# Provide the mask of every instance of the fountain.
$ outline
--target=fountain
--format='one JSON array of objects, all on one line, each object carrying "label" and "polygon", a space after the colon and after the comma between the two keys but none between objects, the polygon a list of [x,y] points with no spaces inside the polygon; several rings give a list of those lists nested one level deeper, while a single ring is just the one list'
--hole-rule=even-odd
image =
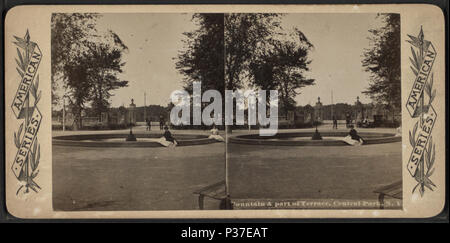
[{"label": "fountain", "polygon": [[[323,111],[323,107],[319,96],[314,109],[314,113],[311,120],[315,126],[315,131],[285,132],[280,132],[273,136],[259,136],[259,134],[253,134],[233,136],[229,137],[228,141],[232,143],[260,145],[276,145],[299,146],[348,146],[348,144],[342,140],[348,135],[348,131],[344,131],[328,130],[319,132],[318,127],[319,123],[321,123],[324,116]],[[389,133],[364,130],[366,131],[358,132],[359,135],[364,138],[364,145],[399,142],[401,140],[401,136],[396,136],[395,132]],[[359,97],[357,97],[357,102],[359,102]]]},{"label": "fountain", "polygon": [[[108,133],[84,134],[71,135],[55,136],[52,139],[52,144],[62,146],[91,147],[163,147],[157,140],[162,137],[162,134],[154,133],[131,133],[131,135],[137,140],[128,140],[130,133],[116,132],[118,133]],[[192,134],[173,134],[178,143],[178,146],[191,146],[209,144],[219,142],[214,139],[210,139],[208,135]]]},{"label": "fountain", "polygon": [[130,132],[126,139],[126,141],[138,141],[132,132],[132,128],[136,121],[136,117],[135,113],[136,105],[134,104],[134,100],[132,97],[131,102],[131,103],[129,106],[129,118]]},{"label": "fountain", "polygon": [[322,140],[322,137],[318,130],[318,123],[317,121],[315,122],[316,126],[315,132],[312,137],[312,140]]},{"label": "fountain", "polygon": [[323,113],[322,104],[320,100],[320,97],[318,97],[318,100],[314,108],[314,124],[316,128],[314,133],[311,139],[314,140],[322,140],[322,136],[320,134],[318,130],[318,123],[322,121]]},{"label": "fountain", "polygon": [[[135,110],[136,106],[132,98],[128,110],[128,115],[124,122],[130,125],[129,132],[121,131],[114,133],[107,132],[107,133],[81,134],[72,135],[54,136],[52,139],[52,145],[88,147],[163,147],[158,141],[163,135],[162,133],[150,133],[142,131],[133,133],[133,126],[136,122],[136,114]],[[210,139],[209,135],[191,134],[174,134],[175,138],[178,142],[177,146],[188,146],[208,144],[218,142],[214,139]]]},{"label": "fountain", "polygon": [[[321,136],[321,140],[310,139],[316,135],[316,132],[310,131],[301,131],[299,132],[280,132],[273,136],[260,136],[258,133],[252,134],[232,136],[227,139],[231,143],[257,145],[271,145],[294,146],[350,146],[342,140],[348,135],[348,131],[324,131],[317,133]],[[357,134],[364,138],[364,146],[367,145],[400,142],[402,137],[397,136],[393,133],[362,131]]]}]

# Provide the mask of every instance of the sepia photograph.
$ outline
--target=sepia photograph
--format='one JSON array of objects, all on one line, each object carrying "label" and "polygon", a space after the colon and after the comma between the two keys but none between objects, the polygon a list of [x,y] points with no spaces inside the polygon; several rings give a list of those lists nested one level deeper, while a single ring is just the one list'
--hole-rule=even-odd
[{"label": "sepia photograph", "polygon": [[[399,209],[402,205],[401,89],[400,36],[400,15],[386,13],[358,14],[233,14],[226,18],[226,26],[234,30],[247,25],[256,27],[246,30],[245,40],[237,41],[242,35],[226,35],[225,38],[230,47],[226,49],[227,70],[238,70],[226,76],[227,86],[245,86],[252,89],[278,90],[278,132],[273,136],[261,136],[257,131],[258,125],[235,126],[229,136],[227,146],[227,161],[229,194],[233,203],[233,209],[385,209]],[[249,59],[239,65],[243,50],[247,51]],[[234,47],[233,43],[244,43]]]},{"label": "sepia photograph", "polygon": [[[139,14],[53,13],[51,25],[52,75],[53,210],[71,211],[102,210],[163,210],[309,208],[313,209],[342,208],[401,208],[402,193],[401,152],[400,15],[387,13],[371,14],[278,14],[274,13],[188,14]],[[258,107],[258,121],[253,120],[252,97],[238,94],[262,91],[277,91],[277,101],[263,102],[271,109]],[[187,95],[185,107],[171,99],[173,90]],[[180,108],[183,123],[174,122],[174,108]],[[259,132],[270,126],[278,130],[269,136]],[[207,109],[212,120],[212,124],[205,119]],[[210,97],[217,106],[211,110]],[[209,97],[205,91],[218,95]]]},{"label": "sepia photograph", "polygon": [[19,6],[10,10],[5,21],[5,108],[5,189],[7,212],[18,218],[98,218],[200,219],[405,218],[430,218],[441,212],[445,201],[445,56],[444,19],[439,8],[429,5],[364,5],[196,5],[177,5]]},{"label": "sepia photograph", "polygon": [[[52,17],[52,102],[53,207],[55,211],[148,210],[198,210],[198,194],[194,193],[214,182],[225,181],[225,148],[223,128],[214,126],[174,126],[170,121],[171,102],[170,95],[175,90],[185,90],[192,93],[192,82],[205,72],[215,79],[210,82],[223,84],[223,14],[140,14],[132,13],[108,14],[54,13]],[[219,209],[221,201],[212,198],[208,209]],[[207,41],[209,46],[199,46],[198,41]],[[205,89],[209,83],[203,82]]]}]

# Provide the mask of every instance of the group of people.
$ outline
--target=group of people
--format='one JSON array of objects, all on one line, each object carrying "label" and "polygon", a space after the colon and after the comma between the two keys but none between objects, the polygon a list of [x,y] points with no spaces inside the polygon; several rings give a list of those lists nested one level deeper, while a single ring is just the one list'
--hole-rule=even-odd
[{"label": "group of people", "polygon": [[[159,120],[159,124],[160,130],[164,130],[165,125],[164,124],[165,122],[163,116],[160,116]],[[151,130],[151,119],[147,118],[145,119],[146,125],[146,130],[149,131]]]},{"label": "group of people", "polygon": [[[358,135],[356,130],[355,129],[353,123],[352,125],[347,118],[346,123],[348,128],[350,128],[350,130],[347,136],[345,137],[344,137],[343,141],[350,145],[356,146],[364,144],[364,139]],[[337,120],[335,116],[333,116],[333,129],[338,129],[338,124]]]},{"label": "group of people", "polygon": [[[343,141],[350,145],[355,146],[363,145],[365,141],[364,140],[361,136],[359,136],[353,125],[350,125],[350,130],[347,136],[343,138],[342,142]],[[174,138],[167,125],[163,126],[164,132],[162,137],[158,139],[158,142],[162,145],[166,147],[174,147],[178,145],[178,141]],[[211,130],[210,129],[211,135],[207,138],[213,139],[220,142],[224,142],[225,140],[220,134],[219,136],[219,131],[215,125],[214,124]]]},{"label": "group of people", "polygon": [[[164,130],[163,136],[157,140],[162,145],[166,147],[174,147],[178,145],[178,141],[174,138],[171,132],[170,133],[169,128],[166,124],[163,128]],[[220,134],[219,136],[219,131],[215,125],[214,124],[212,128],[210,131],[211,133],[209,137],[207,138],[213,139],[220,142],[224,142],[225,140]]]},{"label": "group of people", "polygon": [[[355,146],[363,145],[365,143],[364,139],[360,136],[358,134],[353,125],[351,125],[350,128],[349,134],[345,137],[344,137],[342,141],[343,141],[350,145]],[[166,147],[174,147],[178,145],[178,141],[174,138],[172,134],[169,130],[169,129],[168,125],[164,126],[164,131],[163,135],[158,141],[160,144]],[[224,142],[225,140],[220,134],[219,136],[219,131],[215,125],[214,124],[211,130],[210,129],[211,135],[207,138],[213,139],[220,142]]]},{"label": "group of people", "polygon": [[[178,142],[173,136],[169,129],[168,125],[163,125],[162,118],[160,124],[160,129],[164,131],[163,136],[157,141],[164,146],[169,147],[173,147],[177,146]],[[359,136],[353,125],[349,124],[350,131],[347,136],[343,138],[343,141],[350,145],[354,146],[363,145],[365,142],[363,138]],[[210,129],[211,135],[207,138],[213,139],[220,142],[224,142],[225,140],[220,134],[219,136],[219,131],[215,125],[213,125],[211,131]],[[333,129],[337,129],[337,119],[333,116]],[[149,120],[147,120],[147,130],[151,130],[151,125]],[[401,134],[400,128],[397,129],[397,134]]]}]

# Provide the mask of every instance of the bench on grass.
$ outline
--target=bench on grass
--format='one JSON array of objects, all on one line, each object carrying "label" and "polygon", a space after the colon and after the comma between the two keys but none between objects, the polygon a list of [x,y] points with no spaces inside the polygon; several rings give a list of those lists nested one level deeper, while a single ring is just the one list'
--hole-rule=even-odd
[{"label": "bench on grass", "polygon": [[227,208],[226,205],[226,201],[227,197],[226,192],[226,188],[225,180],[218,182],[200,189],[194,192],[194,194],[198,194],[198,199],[199,209],[203,211],[204,205],[204,198],[207,197],[222,201],[220,205],[220,209],[224,209]]},{"label": "bench on grass", "polygon": [[378,198],[380,205],[380,209],[384,209],[384,202],[385,196],[388,196],[392,198],[398,199],[402,199],[402,182],[401,180],[393,183],[376,189],[374,192],[379,194]]}]

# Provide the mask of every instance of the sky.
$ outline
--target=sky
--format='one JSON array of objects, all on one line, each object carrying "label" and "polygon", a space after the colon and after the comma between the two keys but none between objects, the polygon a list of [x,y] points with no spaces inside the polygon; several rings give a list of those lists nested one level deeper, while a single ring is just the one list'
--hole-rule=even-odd
[{"label": "sky", "polygon": [[123,73],[119,75],[121,79],[129,81],[128,87],[121,88],[112,92],[114,95],[110,100],[112,107],[117,107],[122,105],[129,106],[133,97],[135,105],[140,106],[144,106],[144,91],[146,94],[146,105],[155,104],[165,106],[170,102],[170,94],[175,90],[182,89],[182,81],[183,77],[175,68],[175,61],[174,59],[183,47],[182,41],[183,37],[182,33],[192,31],[197,27],[191,22],[192,14],[166,13],[162,14],[154,13],[131,13],[119,14],[115,13],[113,14],[104,14],[97,22],[97,29],[100,31],[110,29],[117,34],[128,48],[128,52],[124,54],[123,60],[126,64],[123,68]]},{"label": "sky", "polygon": [[[124,73],[120,74],[121,78],[129,81],[129,86],[112,92],[115,94],[110,100],[112,107],[123,105],[128,106],[133,98],[136,106],[144,106],[144,91],[146,95],[146,104],[157,104],[165,106],[170,102],[170,94],[175,90],[182,89],[182,81],[183,77],[175,68],[175,58],[183,46],[182,39],[185,37],[181,33],[191,31],[197,28],[191,21],[192,14],[167,13],[115,14],[105,14],[99,19],[97,28],[101,31],[110,29],[118,35],[129,49],[124,55],[125,66],[123,67]],[[380,27],[380,20],[376,18],[376,14],[331,14],[323,13],[321,14],[287,14],[282,17],[282,27],[287,30],[296,27],[303,32],[314,46],[313,51],[309,54],[312,62],[306,76],[316,80],[316,84],[302,89],[296,100],[298,105],[315,104],[319,95],[323,104],[331,104],[331,95],[333,91],[333,103],[354,103],[358,95],[363,103],[372,101],[361,92],[368,87],[369,75],[362,68],[361,64],[363,49],[369,47],[369,29]]]},{"label": "sky", "polygon": [[371,102],[370,98],[361,93],[369,86],[369,74],[363,70],[361,64],[363,49],[369,47],[369,34],[368,30],[379,27],[381,23],[380,19],[376,18],[376,14],[357,13],[347,14],[331,14],[323,13],[321,14],[290,14],[284,17],[282,21],[282,27],[285,29],[296,27],[304,33],[309,40],[314,45],[314,49],[310,53],[310,58],[312,61],[310,65],[310,71],[306,73],[306,77],[315,79],[315,85],[306,87],[302,89],[296,99],[298,105],[315,104],[319,96],[323,104],[331,104],[331,97],[333,92],[333,103],[348,103],[352,104],[356,101],[356,97],[359,96],[361,102],[366,103]]}]

